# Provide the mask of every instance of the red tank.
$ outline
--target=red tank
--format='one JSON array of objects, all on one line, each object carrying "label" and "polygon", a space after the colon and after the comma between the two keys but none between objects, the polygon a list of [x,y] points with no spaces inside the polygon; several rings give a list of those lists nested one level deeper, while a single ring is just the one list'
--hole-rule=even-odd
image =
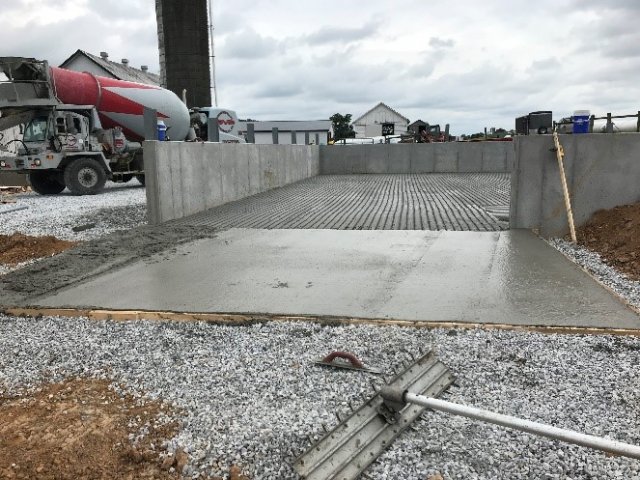
[{"label": "red tank", "polygon": [[144,138],[143,108],[147,107],[157,111],[159,119],[163,120],[167,127],[167,134],[171,140],[181,141],[187,137],[190,124],[189,112],[185,104],[171,91],[155,86],[97,76],[86,72],[81,73],[51,66],[50,71],[55,94],[61,102],[68,104],[83,105],[94,105],[98,111],[103,128],[121,127],[129,140],[141,142]]}]

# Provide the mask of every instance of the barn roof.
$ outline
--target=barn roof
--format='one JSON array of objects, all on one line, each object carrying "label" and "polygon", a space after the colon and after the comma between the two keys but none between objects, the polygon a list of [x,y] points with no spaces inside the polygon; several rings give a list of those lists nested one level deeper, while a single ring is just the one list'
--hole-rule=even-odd
[{"label": "barn roof", "polygon": [[379,103],[362,115],[355,120],[354,120],[353,124],[357,123],[365,117],[376,109],[381,106],[387,109],[400,117],[408,123],[409,123],[409,119],[398,112],[384,103],[385,102],[379,102]]},{"label": "barn roof", "polygon": [[79,49],[63,62],[59,67],[66,68],[75,59],[80,56],[84,56],[96,64],[117,79],[127,81],[159,86],[160,82],[159,75],[116,62],[97,56],[83,50]]}]

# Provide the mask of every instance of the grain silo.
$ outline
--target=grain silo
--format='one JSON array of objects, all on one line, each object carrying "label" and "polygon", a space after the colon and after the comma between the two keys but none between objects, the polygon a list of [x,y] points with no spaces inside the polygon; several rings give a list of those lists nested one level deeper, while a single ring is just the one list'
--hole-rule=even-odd
[{"label": "grain silo", "polygon": [[187,89],[187,102],[189,107],[196,106],[212,106],[211,100],[209,24],[208,0],[156,0],[156,8],[158,31],[158,38],[160,58],[161,82],[162,86],[172,91],[182,98],[183,89]]}]

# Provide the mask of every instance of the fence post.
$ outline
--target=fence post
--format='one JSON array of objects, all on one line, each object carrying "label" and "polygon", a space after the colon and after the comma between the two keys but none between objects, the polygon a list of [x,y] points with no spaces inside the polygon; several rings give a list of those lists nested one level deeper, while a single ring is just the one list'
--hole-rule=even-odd
[{"label": "fence post", "polygon": [[607,124],[606,129],[607,133],[613,133],[613,126],[612,119],[612,115],[611,113],[607,113]]},{"label": "fence post", "polygon": [[246,138],[247,143],[255,144],[255,127],[254,123],[247,123],[247,140]]},{"label": "fence post", "polygon": [[640,111],[638,111],[637,118],[637,126],[636,131],[639,132],[640,132]]},{"label": "fence post", "polygon": [[595,115],[591,115],[590,117],[589,124],[589,133],[593,133],[593,131],[595,120]]},{"label": "fence post", "polygon": [[156,110],[144,107],[143,111],[143,115],[144,135],[145,140],[158,140],[157,114]]}]

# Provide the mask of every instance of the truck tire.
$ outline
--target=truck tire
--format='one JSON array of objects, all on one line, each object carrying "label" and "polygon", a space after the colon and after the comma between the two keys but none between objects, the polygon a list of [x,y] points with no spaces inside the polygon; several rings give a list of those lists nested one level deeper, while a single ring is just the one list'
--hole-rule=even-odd
[{"label": "truck tire", "polygon": [[73,195],[92,195],[101,192],[106,182],[107,178],[106,172],[100,162],[92,158],[80,158],[67,165],[64,171],[64,183]]},{"label": "truck tire", "polygon": [[34,191],[42,195],[52,195],[61,193],[65,189],[65,185],[62,180],[60,172],[52,171],[34,171],[28,175],[28,177],[31,187]]}]

